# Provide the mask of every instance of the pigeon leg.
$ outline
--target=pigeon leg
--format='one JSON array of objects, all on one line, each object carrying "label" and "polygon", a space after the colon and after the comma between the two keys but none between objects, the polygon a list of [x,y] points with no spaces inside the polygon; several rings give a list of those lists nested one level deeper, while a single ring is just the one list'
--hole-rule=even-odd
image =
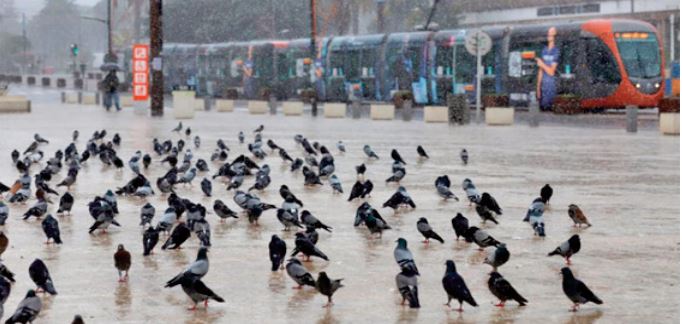
[{"label": "pigeon leg", "polygon": [[204,302],[205,309],[206,308],[208,308],[208,300],[207,298]]},{"label": "pigeon leg", "polygon": [[429,244],[429,239],[428,238],[424,240],[423,243],[428,244]]},{"label": "pigeon leg", "polygon": [[406,301],[405,297],[404,299],[403,297],[401,304],[401,306],[404,306]]},{"label": "pigeon leg", "polygon": [[501,300],[498,304],[495,304],[496,307],[499,307],[503,308],[505,305],[505,301]]},{"label": "pigeon leg", "polygon": [[299,290],[303,289],[303,285],[298,285],[300,286],[295,286],[291,288],[293,289]]},{"label": "pigeon leg", "polygon": [[460,307],[456,310],[461,313],[462,311],[463,313],[463,307],[461,301],[459,306]]},{"label": "pigeon leg", "polygon": [[580,305],[576,303],[576,305],[575,303],[569,311],[573,312],[577,312],[579,306]]},{"label": "pigeon leg", "polygon": [[571,265],[570,257],[566,257],[566,263],[567,265]]},{"label": "pigeon leg", "polygon": [[194,302],[193,306],[188,308],[188,310],[192,311],[196,311],[197,307],[197,304],[195,303]]}]

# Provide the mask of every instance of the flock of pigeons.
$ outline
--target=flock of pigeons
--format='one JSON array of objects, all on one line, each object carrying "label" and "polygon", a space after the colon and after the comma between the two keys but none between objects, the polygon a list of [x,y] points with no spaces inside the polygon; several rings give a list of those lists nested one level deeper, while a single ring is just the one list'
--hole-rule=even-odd
[{"label": "flock of pigeons", "polygon": [[[220,138],[209,160],[218,169],[211,177],[206,176],[199,183],[204,196],[212,197],[214,183],[223,183],[250,223],[257,225],[262,214],[272,209],[286,231],[296,228],[294,247],[288,255],[287,242],[273,234],[268,248],[273,271],[284,270],[300,288],[311,286],[329,299],[325,306],[331,306],[334,293],[343,286],[342,279],[332,279],[323,271],[316,278],[302,265],[313,257],[329,261],[329,257],[318,248],[319,230],[330,232],[334,230],[304,208],[304,203],[284,184],[278,190],[283,201],[280,207],[261,200],[255,192],[266,190],[271,182],[270,167],[261,161],[269,154],[276,152],[291,172],[302,172],[305,186],[321,186],[326,179],[335,194],[344,194],[341,182],[335,174],[334,157],[328,148],[298,134],[293,139],[304,153],[302,158],[295,158],[271,140],[263,141],[263,124],[254,131],[254,141],[245,145],[252,156],[240,155],[229,161],[230,148]],[[142,238],[143,256],[151,255],[162,238],[161,250],[178,249],[194,234],[200,242],[196,260],[166,283],[165,287],[181,286],[193,303],[192,309],[202,302],[207,306],[209,300],[225,302],[201,280],[209,271],[208,251],[211,246],[211,227],[207,217],[207,207],[181,197],[175,191],[176,186],[193,183],[200,173],[208,175],[210,163],[201,158],[195,159],[190,144],[197,150],[201,145],[201,138],[194,135],[192,145],[182,139],[161,141],[155,138],[152,143],[154,159],[150,153],[135,152],[126,164],[135,176],[121,187],[111,190],[87,203],[93,223],[88,232],[106,232],[110,226],[118,226],[118,197],[147,197],[159,193],[167,196],[167,206],[154,223],[157,208],[148,202],[140,209],[140,224],[144,229]],[[41,149],[49,141],[35,133],[33,143],[22,153],[15,149],[11,154],[12,161],[21,176],[10,186],[0,183],[0,226],[8,220],[11,205],[33,203],[22,216],[23,220],[39,218],[48,243],[62,244],[58,219],[47,211],[53,195],[59,197],[59,205],[56,215],[69,214],[76,199],[69,191],[77,181],[81,166],[96,159],[101,163],[119,169],[126,167],[117,152],[122,138],[116,133],[109,140],[106,129],[94,132],[81,153],[76,146],[80,133],[76,130],[69,145],[47,159]],[[494,246],[484,262],[492,267],[488,284],[491,293],[501,301],[497,306],[503,307],[506,301],[513,300],[523,307],[528,302],[497,270],[510,259],[510,252],[504,244],[479,227],[469,225],[470,221],[458,212],[451,222],[456,239],[476,244],[481,250]],[[29,274],[37,288],[29,292],[6,323],[25,323],[33,321],[41,311],[42,303],[36,292],[58,294],[43,260],[37,259],[29,266]],[[414,309],[420,307],[417,277],[421,275],[405,238],[398,238],[394,253],[395,260],[401,270],[396,277],[396,284],[404,302]],[[391,173],[385,182],[398,184],[397,191],[381,206],[398,211],[417,208],[407,189],[399,184],[406,174],[406,164],[397,150],[393,149],[390,156],[393,161]],[[499,223],[502,209],[492,195],[484,191],[481,195],[471,179],[464,179],[461,188],[483,222]],[[442,282],[448,301],[457,300],[461,312],[463,303],[478,306],[452,260],[447,260]],[[563,268],[563,290],[572,303],[574,312],[581,303],[603,303],[583,282],[575,278],[568,266]],[[373,239],[391,228],[376,208],[364,200],[356,210],[354,226],[365,226]],[[528,222],[537,236],[545,237],[544,211],[553,194],[553,189],[547,184],[530,206],[524,221]],[[357,180],[350,190],[348,201],[363,200],[371,195],[374,185],[364,174],[367,168],[364,163],[356,166]],[[118,270],[120,283],[127,281],[132,261],[131,254],[121,243],[114,254],[114,266]],[[576,234],[548,254],[563,256],[569,266],[571,257],[581,250],[581,238]],[[0,318],[15,276],[4,264],[0,264]],[[451,181],[446,174],[435,179],[435,192],[444,199],[460,200],[451,190]],[[416,226],[428,245],[431,239],[444,243],[444,238],[433,230],[426,217],[420,217]],[[241,216],[220,199],[215,199],[212,210],[221,222]],[[569,205],[568,213],[575,226],[592,226],[578,205]],[[166,172],[152,184],[144,175],[155,159]],[[362,148],[368,160],[376,160],[380,157],[368,144]],[[0,256],[6,250],[10,239],[0,230]],[[180,123],[173,131],[191,138],[192,130]],[[64,168],[67,174],[52,188],[50,183]],[[420,160],[430,159],[422,145],[417,150]],[[468,164],[469,153],[464,149],[460,153],[462,164]],[[340,155],[346,152],[345,144],[341,140],[335,145]],[[245,144],[245,133],[239,132],[238,138],[240,145]],[[244,181],[253,177],[253,185],[246,188]],[[82,323],[82,317],[77,315],[73,323]],[[67,188],[61,195],[56,189],[61,187]]]}]

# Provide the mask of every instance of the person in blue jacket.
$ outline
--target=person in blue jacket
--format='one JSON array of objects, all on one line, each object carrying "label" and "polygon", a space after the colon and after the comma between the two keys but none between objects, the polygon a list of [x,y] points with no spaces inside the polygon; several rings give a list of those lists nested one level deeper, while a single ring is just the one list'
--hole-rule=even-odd
[{"label": "person in blue jacket", "polygon": [[536,62],[538,66],[538,71],[536,95],[537,95],[540,105],[541,110],[546,111],[551,109],[553,100],[556,95],[557,90],[556,83],[556,70],[560,55],[558,48],[555,45],[555,39],[557,31],[555,27],[551,27],[548,29],[547,38],[548,44],[542,51],[540,58],[536,58]]}]

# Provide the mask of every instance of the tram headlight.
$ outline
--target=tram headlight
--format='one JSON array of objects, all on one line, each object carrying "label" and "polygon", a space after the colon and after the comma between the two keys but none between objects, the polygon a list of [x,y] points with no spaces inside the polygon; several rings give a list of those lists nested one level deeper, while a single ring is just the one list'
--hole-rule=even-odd
[{"label": "tram headlight", "polygon": [[655,88],[658,88],[656,89],[660,88],[660,83],[657,82],[654,84]]},{"label": "tram headlight", "polygon": [[641,84],[640,83],[636,83],[636,88],[639,89],[641,88]]}]

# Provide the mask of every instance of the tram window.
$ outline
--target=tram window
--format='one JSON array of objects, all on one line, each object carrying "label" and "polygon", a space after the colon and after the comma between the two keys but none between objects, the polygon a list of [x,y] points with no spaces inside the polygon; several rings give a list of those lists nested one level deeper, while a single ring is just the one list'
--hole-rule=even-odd
[{"label": "tram window", "polygon": [[620,83],[621,77],[618,68],[611,52],[607,46],[600,40],[596,38],[591,38],[586,40],[586,55],[587,63],[591,73],[594,83]]},{"label": "tram window", "polygon": [[562,74],[569,75],[574,73],[577,66],[577,58],[581,55],[579,46],[577,41],[566,41],[561,43],[560,48],[560,62],[557,68],[557,73]]},{"label": "tram window", "polygon": [[452,61],[453,47],[449,46],[438,46],[436,49],[435,65],[436,69],[436,73],[440,75],[451,75],[452,65]]},{"label": "tram window", "polygon": [[600,11],[600,4],[598,3],[594,3],[590,4],[584,4],[582,7],[582,13],[599,13]]},{"label": "tram window", "polygon": [[414,81],[418,81],[420,77],[419,74],[420,66],[421,48],[419,47],[411,47],[407,49],[407,51],[406,55],[409,60],[411,63],[411,68],[410,66],[411,74],[411,79]]},{"label": "tram window", "polygon": [[356,80],[360,77],[361,65],[361,50],[350,50],[346,52],[348,59],[347,64],[348,62],[347,68],[345,72],[348,80]]},{"label": "tram window", "polygon": [[467,52],[463,45],[457,45],[456,55],[455,70],[455,79],[460,83],[474,82],[475,69],[476,61],[475,57]]},{"label": "tram window", "polygon": [[538,17],[543,16],[549,16],[554,15],[554,7],[542,7],[537,9],[537,15]]}]

